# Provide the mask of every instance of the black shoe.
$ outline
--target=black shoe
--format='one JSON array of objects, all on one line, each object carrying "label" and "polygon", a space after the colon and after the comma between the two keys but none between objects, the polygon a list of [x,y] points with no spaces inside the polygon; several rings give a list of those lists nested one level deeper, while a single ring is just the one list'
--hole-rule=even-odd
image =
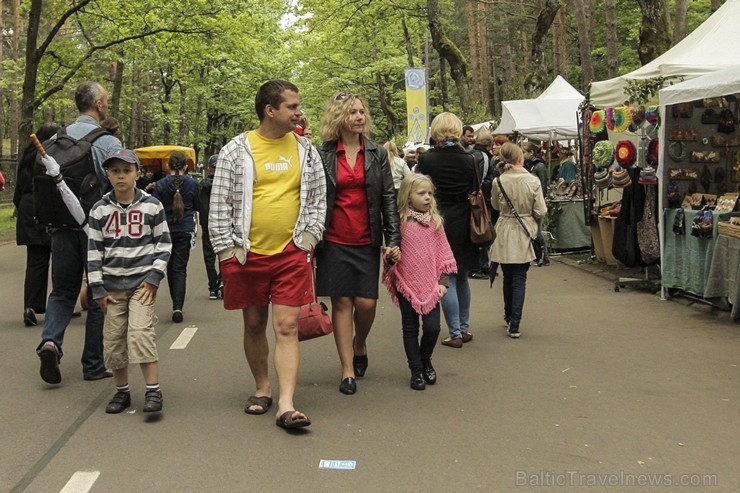
[{"label": "black shoe", "polygon": [[82,313],[79,311],[73,311],[72,316],[73,318],[77,318],[82,316]]},{"label": "black shoe", "polygon": [[470,273],[469,274],[469,278],[476,279],[489,279],[489,274],[482,271],[475,271]]},{"label": "black shoe", "polygon": [[410,387],[415,390],[425,390],[426,384],[423,376],[424,372],[420,369],[413,369],[410,382]]},{"label": "black shoe", "polygon": [[114,396],[105,408],[105,412],[109,414],[114,414],[121,413],[131,405],[131,400],[129,392],[122,392],[118,391]]},{"label": "black shoe", "polygon": [[218,290],[210,290],[209,293],[209,298],[210,300],[214,300],[218,299],[219,295]]},{"label": "black shoe", "polygon": [[174,310],[172,316],[172,321],[176,323],[181,323],[183,320],[183,314],[181,310]]},{"label": "black shoe", "polygon": [[422,359],[423,373],[423,378],[426,383],[431,385],[435,384],[437,380],[437,376],[436,372],[431,363],[431,360],[426,360]]},{"label": "black shoe", "polygon": [[97,373],[89,374],[83,374],[83,379],[87,381],[92,381],[104,379],[113,377],[113,373],[109,370],[105,369]]},{"label": "black shoe", "polygon": [[59,359],[58,352],[55,345],[52,341],[46,341],[42,347],[38,354],[41,361],[40,372],[41,377],[46,383],[53,384],[59,384],[62,379],[59,367]]},{"label": "black shoe", "polygon": [[25,308],[23,317],[24,325],[28,327],[32,326],[36,326],[38,323],[34,310],[31,308]]},{"label": "black shoe", "polygon": [[518,339],[520,336],[520,332],[518,327],[514,328],[514,327],[509,326],[508,330],[508,334],[510,338]]},{"label": "black shoe", "polygon": [[367,355],[360,356],[354,355],[353,358],[353,367],[356,377],[360,378],[365,376],[366,371],[368,366],[368,359]]},{"label": "black shoe", "polygon": [[347,395],[351,395],[356,393],[356,383],[355,378],[347,377],[342,380],[339,387],[340,392]]},{"label": "black shoe", "polygon": [[158,412],[162,410],[163,399],[161,391],[155,390],[147,390],[145,394],[145,402],[143,408],[143,412]]}]

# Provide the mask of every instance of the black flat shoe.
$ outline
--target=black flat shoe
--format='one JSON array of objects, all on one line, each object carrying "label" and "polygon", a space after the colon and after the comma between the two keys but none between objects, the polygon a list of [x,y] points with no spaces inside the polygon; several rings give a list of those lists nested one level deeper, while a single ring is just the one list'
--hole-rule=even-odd
[{"label": "black flat shoe", "polygon": [[437,379],[437,375],[435,370],[432,365],[430,360],[422,360],[423,370],[423,378],[426,383],[432,385],[436,383]]},{"label": "black flat shoe", "polygon": [[32,326],[36,326],[38,323],[34,310],[31,308],[25,308],[23,316],[24,325],[28,327]]},{"label": "black flat shoe", "polygon": [[356,377],[361,378],[359,377],[364,377],[368,366],[368,359],[367,355],[360,356],[354,355],[353,358],[353,367]]},{"label": "black flat shoe", "polygon": [[425,390],[426,384],[423,375],[424,371],[420,369],[416,369],[412,371],[410,383],[410,387],[415,390]]},{"label": "black flat shoe", "polygon": [[339,387],[340,392],[347,395],[351,395],[356,393],[356,383],[355,379],[351,377],[347,377],[342,380]]}]

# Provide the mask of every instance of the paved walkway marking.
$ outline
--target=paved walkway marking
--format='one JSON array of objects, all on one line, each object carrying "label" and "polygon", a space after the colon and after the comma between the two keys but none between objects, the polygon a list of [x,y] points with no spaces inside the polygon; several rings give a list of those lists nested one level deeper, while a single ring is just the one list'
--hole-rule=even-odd
[{"label": "paved walkway marking", "polygon": [[198,329],[196,326],[185,327],[180,335],[173,343],[169,349],[185,349],[192,338]]},{"label": "paved walkway marking", "polygon": [[60,493],[85,493],[89,492],[95,482],[100,475],[100,471],[78,471],[72,476],[61,491]]},{"label": "paved walkway marking", "polygon": [[320,460],[319,469],[335,469],[354,470],[356,467],[356,461],[352,460]]}]

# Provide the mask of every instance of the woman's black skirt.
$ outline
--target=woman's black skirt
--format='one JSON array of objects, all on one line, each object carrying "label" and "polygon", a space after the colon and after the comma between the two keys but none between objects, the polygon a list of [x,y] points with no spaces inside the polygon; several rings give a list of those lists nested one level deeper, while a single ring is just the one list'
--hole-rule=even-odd
[{"label": "woman's black skirt", "polygon": [[315,255],[317,262],[317,295],[332,297],[358,297],[374,299],[378,299],[378,292],[380,260],[380,249],[372,246],[350,246],[324,241],[323,246],[316,249]]}]

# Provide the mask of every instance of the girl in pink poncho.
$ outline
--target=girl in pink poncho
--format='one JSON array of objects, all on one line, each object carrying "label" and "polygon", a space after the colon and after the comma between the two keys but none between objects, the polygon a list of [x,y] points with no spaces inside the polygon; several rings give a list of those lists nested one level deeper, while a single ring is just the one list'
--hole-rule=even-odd
[{"label": "girl in pink poncho", "polygon": [[[410,387],[416,390],[424,390],[427,384],[434,384],[438,378],[430,360],[440,332],[440,312],[439,301],[446,293],[449,282],[448,275],[456,273],[456,261],[445,235],[442,218],[437,211],[432,180],[426,175],[414,174],[403,179],[398,196],[398,209],[401,221],[401,249],[403,255],[400,261],[394,264],[386,256],[383,283],[388,288],[392,301],[401,309],[403,341],[411,374]],[[419,342],[419,316],[421,316],[422,336]]]}]

